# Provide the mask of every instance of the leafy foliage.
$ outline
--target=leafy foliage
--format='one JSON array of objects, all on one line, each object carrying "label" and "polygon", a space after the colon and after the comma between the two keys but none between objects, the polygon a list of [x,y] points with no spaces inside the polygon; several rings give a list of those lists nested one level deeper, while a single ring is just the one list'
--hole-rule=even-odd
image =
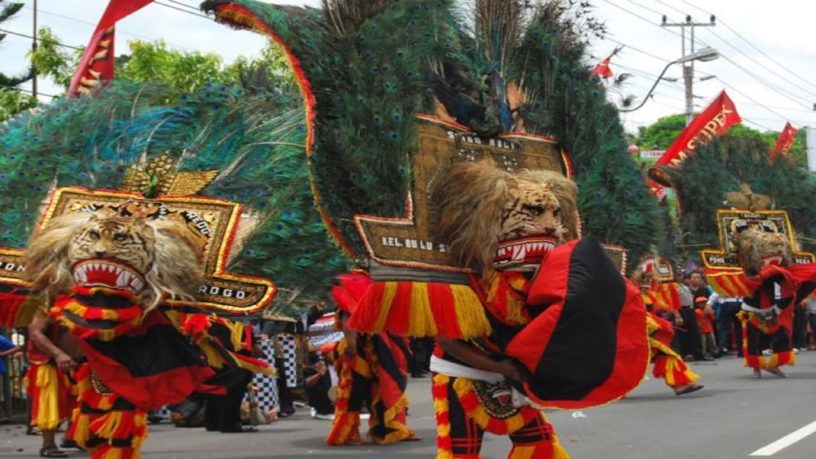
[{"label": "leafy foliage", "polygon": [[[24,74],[16,76],[10,76],[0,72],[0,122],[6,119],[14,114],[26,109],[33,107],[36,103],[33,97],[24,94],[16,88],[20,84],[30,81],[34,74],[33,68],[29,68]],[[23,3],[13,2],[7,2],[4,0],[0,0],[0,24],[13,17],[24,5]],[[7,35],[0,32],[0,43]]]},{"label": "leafy foliage", "polygon": [[71,52],[61,49],[59,38],[47,27],[41,27],[38,32],[39,38],[38,46],[36,50],[32,51],[29,55],[31,62],[39,75],[50,77],[56,84],[66,89],[69,85],[74,71],[77,67],[83,51],[82,49]]}]

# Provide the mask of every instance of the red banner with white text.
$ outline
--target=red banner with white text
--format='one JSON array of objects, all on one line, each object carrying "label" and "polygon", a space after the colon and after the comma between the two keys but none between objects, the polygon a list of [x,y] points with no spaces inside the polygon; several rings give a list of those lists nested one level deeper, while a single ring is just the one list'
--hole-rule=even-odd
[{"label": "red banner with white text", "polygon": [[648,172],[649,178],[661,185],[671,187],[673,182],[667,169],[677,169],[687,157],[693,154],[699,148],[727,132],[732,125],[740,123],[741,119],[733,103],[724,90],[723,90],[718,97],[701,113],[695,117],[670,146],[665,153]]}]

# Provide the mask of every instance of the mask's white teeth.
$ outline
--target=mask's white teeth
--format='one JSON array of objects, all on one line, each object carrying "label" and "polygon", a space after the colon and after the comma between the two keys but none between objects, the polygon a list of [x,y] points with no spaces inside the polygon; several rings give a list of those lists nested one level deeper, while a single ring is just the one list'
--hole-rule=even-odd
[{"label": "mask's white teeth", "polygon": [[128,277],[125,272],[123,272],[118,275],[116,282],[116,287],[121,287],[123,288],[128,286],[127,277]]},{"label": "mask's white teeth", "polygon": [[526,244],[521,244],[518,246],[518,251],[514,255],[513,259],[519,261],[523,260],[526,256],[527,251],[525,245]]},{"label": "mask's white teeth", "polygon": [[143,283],[139,278],[135,277],[133,277],[130,283],[130,284],[134,290],[134,291],[139,292],[143,287]]}]

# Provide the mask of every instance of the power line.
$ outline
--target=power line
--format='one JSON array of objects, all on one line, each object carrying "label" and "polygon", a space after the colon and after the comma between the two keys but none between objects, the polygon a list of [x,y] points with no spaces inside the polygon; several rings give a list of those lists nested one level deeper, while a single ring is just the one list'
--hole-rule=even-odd
[{"label": "power line", "polygon": [[747,118],[741,117],[743,121],[748,122],[746,123],[752,124],[766,131],[773,131],[775,130],[759,123],[757,123]]},{"label": "power line", "polygon": [[[660,29],[679,37],[683,37],[681,34],[670,29],[663,27],[647,18],[628,9],[614,3],[610,0],[604,0],[610,5],[627,13]],[[611,39],[609,40],[621,44],[622,44],[635,50],[660,60],[666,63],[673,62],[649,52],[632,47],[630,45]],[[708,48],[709,45],[695,36],[694,42]],[[709,74],[702,72],[697,72],[704,76],[709,76]],[[637,3],[631,2],[637,5]]]},{"label": "power line", "polygon": [[[801,106],[807,109],[811,108],[806,104],[802,104],[797,95],[778,86],[758,76],[725,55],[722,55],[724,59],[756,80],[773,91]],[[606,0],[606,2],[630,14],[643,20],[649,21],[642,16],[632,12],[611,2],[610,0]],[[687,14],[687,13],[661,0],[656,0],[660,3],[682,14]],[[721,40],[739,52],[740,50],[724,40],[715,33],[711,32]],[[628,0],[632,3],[642,7],[644,6],[630,0]],[[699,41],[702,44],[706,45],[704,41]],[[656,11],[650,8],[647,8],[652,11]],[[695,37],[695,42],[699,42]],[[701,11],[706,12],[699,8],[697,8]],[[733,31],[729,26],[728,29]]]},{"label": "power line", "polygon": [[655,0],[659,3],[662,4],[670,9],[671,9],[683,15],[688,15],[688,13],[677,8],[672,5],[661,0]]},{"label": "power line", "polygon": [[[11,31],[3,29],[0,29],[0,32],[6,33],[20,37],[31,39],[35,38],[31,35]],[[74,50],[83,50],[83,48],[70,45],[64,44],[55,40],[48,40],[58,46],[68,48]],[[43,41],[42,37],[38,37],[37,40]]]},{"label": "power line", "polygon": [[[786,66],[777,61],[758,47],[752,42],[730,26],[727,22],[720,20],[721,24],[756,51],[773,63],[777,65],[777,70],[771,71],[774,73],[778,72],[778,68],[785,71],[803,83],[815,88],[816,88],[816,84],[803,78],[799,75],[791,70]],[[697,6],[685,0],[680,0],[684,3],[694,8],[707,14],[709,13]]]},{"label": "power line", "polygon": [[[88,25],[95,29],[97,24],[92,22],[50,11],[37,8],[37,13],[42,13],[74,22]],[[134,33],[117,28],[116,33],[137,38],[142,40],[153,41],[156,39],[147,36]],[[175,48],[187,51],[193,51],[188,47],[173,43],[165,42]],[[33,11],[33,7],[27,5],[23,8],[32,9]],[[206,18],[211,21],[213,19],[206,16],[198,15]],[[188,11],[182,11],[189,14],[195,14]],[[157,2],[153,2],[163,6],[167,6],[169,5],[164,5]],[[179,8],[171,7],[175,10]]]},{"label": "power line", "polygon": [[712,30],[708,31],[724,43],[748,59],[755,64],[770,72],[768,73],[777,77],[796,88],[815,97],[816,97],[816,93],[813,92],[791,81],[779,74],[774,70],[750,56]]},{"label": "power line", "polygon": [[767,111],[783,119],[787,119],[787,117],[779,113],[767,106],[759,102],[755,99],[732,86],[720,78],[718,76],[717,79],[721,82],[728,88],[732,90],[736,93],[752,101],[763,108]]},{"label": "power line", "polygon": [[778,89],[774,85],[770,83],[766,80],[750,71],[727,56],[721,54],[724,60],[730,63],[764,85],[773,91],[794,102],[806,108],[810,108],[807,105],[800,102],[795,94],[793,96],[787,91],[782,89]]},{"label": "power line", "polygon": [[681,36],[680,33],[675,32],[671,30],[662,28],[657,24],[651,20],[647,18],[628,9],[614,3],[610,0],[605,0],[608,4],[625,12],[630,15],[631,15],[665,31],[677,36]]},{"label": "power line", "polygon": [[659,11],[647,6],[637,2],[633,0],[628,0],[628,2],[633,4],[637,6],[650,11],[653,13],[657,14],[657,15],[662,17],[663,13]]},{"label": "power line", "polygon": [[[167,4],[154,0],[153,3],[162,6],[169,8],[188,14],[206,19],[212,22],[212,18],[202,14],[193,12],[186,9],[180,8],[179,7]],[[184,5],[189,7],[190,6],[179,2],[172,2],[179,4]]]},{"label": "power line", "polygon": [[[2,89],[8,89],[33,94],[35,93],[31,90],[26,89],[17,87],[5,87]],[[57,96],[44,93],[43,93],[39,91],[35,94],[38,96],[44,96],[52,98],[56,98]]]},{"label": "power line", "polygon": [[199,14],[201,10],[197,7],[180,1],[174,0],[165,0],[171,3],[184,7],[185,7]]},{"label": "power line", "polygon": [[671,61],[667,59],[647,51],[634,47],[630,45],[614,39],[607,37],[603,38],[619,45],[623,45],[635,51],[666,63],[671,62]]}]

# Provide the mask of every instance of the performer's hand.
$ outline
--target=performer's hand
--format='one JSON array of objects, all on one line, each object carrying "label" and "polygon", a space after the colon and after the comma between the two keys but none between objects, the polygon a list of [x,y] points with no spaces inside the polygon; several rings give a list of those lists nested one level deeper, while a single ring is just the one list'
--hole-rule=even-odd
[{"label": "performer's hand", "polygon": [[327,369],[325,362],[321,361],[319,361],[315,363],[315,369],[319,375],[323,375],[326,373]]},{"label": "performer's hand", "polygon": [[357,346],[356,340],[347,339],[346,347],[345,348],[343,352],[343,355],[348,358],[352,358],[356,356]]},{"label": "performer's hand", "polygon": [[505,377],[513,381],[518,382],[522,382],[523,378],[522,374],[518,367],[509,359],[505,359],[497,362],[497,366],[500,373]]},{"label": "performer's hand", "polygon": [[68,355],[64,353],[60,353],[55,357],[55,361],[59,369],[66,372],[72,369],[76,366],[76,362]]}]

